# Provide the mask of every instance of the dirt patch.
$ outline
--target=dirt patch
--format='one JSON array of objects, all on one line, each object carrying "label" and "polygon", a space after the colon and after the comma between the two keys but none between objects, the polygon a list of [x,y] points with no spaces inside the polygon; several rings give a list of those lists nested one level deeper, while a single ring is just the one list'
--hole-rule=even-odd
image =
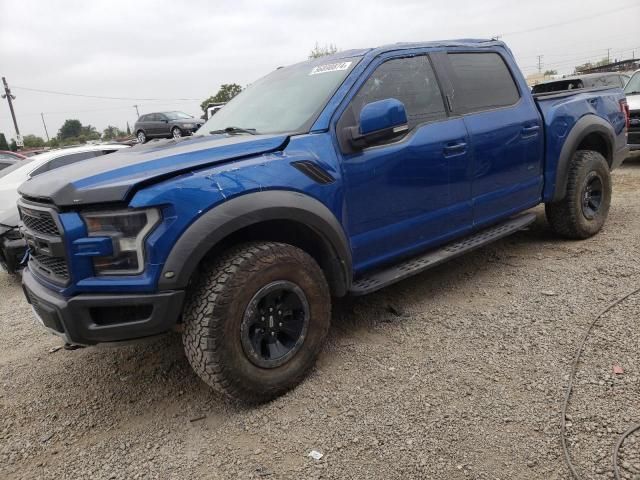
[{"label": "dirt patch", "polygon": [[[174,334],[140,345],[48,352],[61,341],[36,327],[17,281],[0,273],[0,478],[301,478],[568,479],[559,443],[559,412],[572,358],[582,334],[599,308],[640,284],[640,159],[627,162],[614,176],[614,199],[606,229],[593,239],[580,242],[562,241],[550,234],[541,208],[535,225],[525,231],[373,295],[336,303],[330,339],[313,374],[294,391],[265,406],[248,408],[227,402],[209,390],[191,371],[183,355],[179,337]],[[569,432],[572,458],[586,478],[611,478],[610,452],[618,436],[640,417],[639,298],[630,298],[606,316],[589,340],[569,409],[572,418]],[[627,440],[622,451],[626,479],[640,476],[640,434]],[[324,454],[319,461],[306,456],[314,449]],[[613,374],[613,364],[622,367],[625,373]]]}]

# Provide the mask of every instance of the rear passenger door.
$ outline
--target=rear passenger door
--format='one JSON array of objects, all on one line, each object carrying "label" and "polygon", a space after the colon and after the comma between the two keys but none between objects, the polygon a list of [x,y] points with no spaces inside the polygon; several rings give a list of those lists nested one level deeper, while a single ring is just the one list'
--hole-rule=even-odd
[{"label": "rear passenger door", "polygon": [[487,225],[522,210],[532,207],[540,201],[543,187],[543,131],[542,120],[532,97],[521,79],[519,86],[511,72],[516,66],[496,51],[472,52],[449,51],[447,55],[448,73],[452,86],[451,101],[454,112],[462,115],[470,137],[472,162],[471,182],[474,227]]}]

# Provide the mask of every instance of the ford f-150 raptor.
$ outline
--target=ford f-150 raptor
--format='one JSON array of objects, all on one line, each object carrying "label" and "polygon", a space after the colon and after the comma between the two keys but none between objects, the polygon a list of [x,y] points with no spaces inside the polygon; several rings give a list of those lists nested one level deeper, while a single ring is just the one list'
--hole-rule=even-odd
[{"label": "ford f-150 raptor", "polygon": [[628,108],[620,88],[583,89],[579,91],[532,95],[509,50],[501,41],[461,40],[391,45],[373,49],[346,51],[276,70],[250,86],[207,121],[195,136],[155,141],[66,168],[64,175],[46,174],[27,180],[20,188],[21,231],[31,252],[22,280],[25,293],[42,325],[72,343],[88,345],[136,339],[180,329],[189,362],[205,382],[231,396],[249,402],[267,401],[299,383],[314,364],[329,328],[332,297],[367,294],[525,227],[535,219],[529,209],[544,202],[550,227],[565,238],[584,239],[600,231],[610,209],[612,183],[610,173],[627,155]]}]

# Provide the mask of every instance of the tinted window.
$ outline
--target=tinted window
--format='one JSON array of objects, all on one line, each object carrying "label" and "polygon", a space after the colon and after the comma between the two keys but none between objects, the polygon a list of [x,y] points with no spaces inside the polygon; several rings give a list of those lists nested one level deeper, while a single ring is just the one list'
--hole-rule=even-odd
[{"label": "tinted window", "polygon": [[87,159],[103,155],[103,151],[90,151],[86,152],[74,153],[56,158],[36,169],[30,176],[33,177],[45,172],[46,172]]},{"label": "tinted window", "polygon": [[501,56],[496,53],[451,53],[448,55],[453,71],[453,80],[454,93],[453,98],[456,108],[461,111],[474,112],[507,106],[515,104],[519,98],[519,92],[507,66]]},{"label": "tinted window", "polygon": [[399,100],[405,105],[410,129],[421,123],[446,117],[444,105],[441,94],[435,75],[428,58],[424,56],[413,57],[389,60],[378,67],[364,84],[351,102],[350,111],[345,112],[345,117],[352,117],[340,127],[355,125],[362,109],[366,105],[376,101],[393,98]]},{"label": "tinted window", "polygon": [[11,163],[7,163],[0,161],[0,170],[1,170],[13,164]]}]

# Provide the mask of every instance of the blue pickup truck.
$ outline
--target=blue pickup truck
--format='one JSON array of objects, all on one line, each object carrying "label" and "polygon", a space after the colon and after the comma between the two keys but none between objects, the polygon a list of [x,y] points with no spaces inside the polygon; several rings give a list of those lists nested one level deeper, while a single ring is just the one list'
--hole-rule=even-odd
[{"label": "blue pickup truck", "polygon": [[543,202],[551,229],[565,237],[584,240],[602,229],[611,203],[611,172],[627,155],[628,110],[622,90],[610,87],[532,96],[506,45],[489,39],[396,44],[373,49],[347,51],[278,69],[252,84],[206,122],[193,137],[155,141],[27,180],[20,188],[21,230],[31,254],[23,276],[24,291],[42,325],[68,342],[86,345],[133,340],[173,330],[181,331],[188,361],[208,385],[244,402],[266,402],[296,385],[314,365],[330,326],[332,297],[367,294],[528,226],[535,218],[528,210]]}]

